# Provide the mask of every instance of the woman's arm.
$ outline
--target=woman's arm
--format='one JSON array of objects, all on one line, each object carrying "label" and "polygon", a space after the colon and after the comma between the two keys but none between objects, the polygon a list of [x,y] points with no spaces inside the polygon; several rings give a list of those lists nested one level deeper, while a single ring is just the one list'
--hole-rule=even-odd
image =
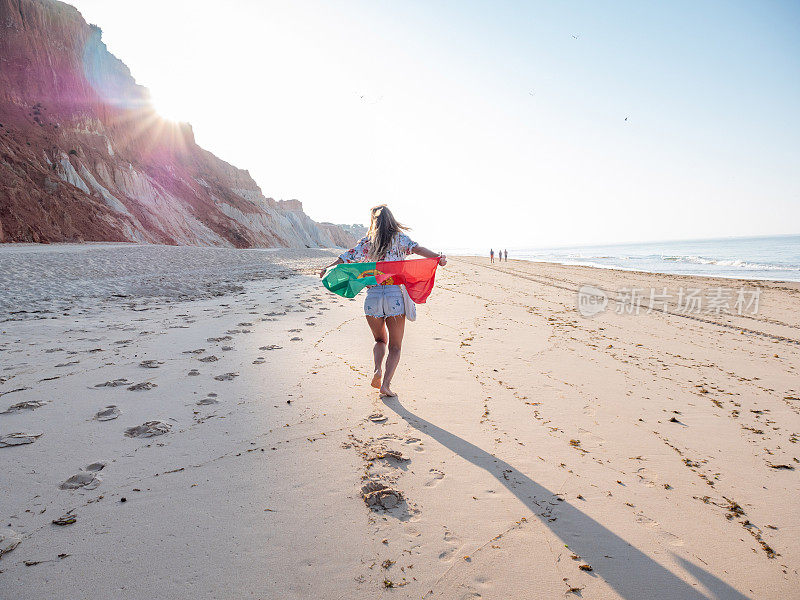
[{"label": "woman's arm", "polygon": [[319,275],[321,279],[324,276],[326,271],[330,268],[336,265],[346,263],[356,262],[359,256],[363,256],[365,253],[364,247],[367,242],[367,238],[364,237],[359,240],[355,246],[339,255],[336,260],[320,270]]},{"label": "woman's arm", "polygon": [[445,266],[447,262],[445,255],[441,253],[437,253],[419,245],[415,245],[411,250],[412,253],[422,256],[426,258],[439,258],[439,266]]},{"label": "woman's arm", "polygon": [[319,271],[319,277],[322,278],[325,274],[328,269],[338,264],[342,264],[344,261],[340,258],[342,257],[338,257],[335,261],[324,267]]}]

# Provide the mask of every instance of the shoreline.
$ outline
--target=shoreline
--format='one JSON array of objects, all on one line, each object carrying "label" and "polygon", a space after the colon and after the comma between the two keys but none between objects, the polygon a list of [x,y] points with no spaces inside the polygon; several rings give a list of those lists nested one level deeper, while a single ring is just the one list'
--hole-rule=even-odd
[{"label": "shoreline", "polygon": [[[632,268],[628,269],[620,266],[608,266],[593,264],[565,263],[547,260],[536,260],[530,259],[512,258],[511,261],[516,261],[528,263],[567,267],[594,269],[603,271],[608,270],[623,273],[631,273],[643,275],[659,275],[669,277],[688,277],[706,279],[719,279],[729,281],[758,282],[796,284],[800,287],[800,277],[796,280],[782,279],[755,278],[714,275],[683,273],[669,273],[658,271],[649,271]],[[454,255],[452,256],[475,259],[484,259],[488,261],[488,257],[479,255]]]},{"label": "shoreline", "polygon": [[[557,266],[594,269],[598,270],[645,275],[661,275],[669,277],[690,277],[704,279],[718,279],[727,281],[748,282],[761,282],[777,284],[795,284],[800,287],[800,275],[795,279],[778,279],[766,277],[748,277],[732,275],[668,272],[655,270],[645,270],[632,267],[628,268],[617,265],[609,266],[598,264],[587,264],[525,258],[512,258],[511,261]],[[16,242],[0,242],[0,253],[5,249],[33,249],[45,251],[49,248],[86,249],[97,249],[137,247],[168,248],[196,248],[208,250],[231,251],[258,251],[263,252],[302,251],[303,249],[276,247],[233,248],[214,246],[195,246],[152,244],[144,244],[136,242],[62,242],[50,243]],[[485,259],[489,257],[478,254],[455,254],[449,255],[455,258]],[[320,251],[341,252],[341,248],[321,248],[309,248],[305,250]],[[721,240],[734,239],[741,239],[748,240],[761,238],[743,237],[745,238],[720,238]],[[784,237],[798,237],[792,234]],[[766,236],[769,238],[778,236]]]},{"label": "shoreline", "polygon": [[[56,297],[48,313],[1,323],[0,411],[30,403],[0,416],[0,435],[30,433],[31,443],[0,448],[0,467],[9,482],[0,492],[0,550],[19,543],[0,558],[0,580],[14,597],[200,597],[557,598],[571,593],[599,599],[752,598],[790,596],[799,584],[800,544],[796,542],[800,416],[800,288],[765,284],[757,314],[690,316],[658,311],[629,314],[610,309],[585,319],[576,308],[577,291],[586,283],[611,291],[627,286],[715,286],[719,280],[518,261],[492,265],[485,259],[454,256],[438,274],[433,294],[406,329],[402,361],[393,385],[400,397],[382,401],[369,385],[372,346],[361,309],[363,296],[349,301],[325,292],[314,271],[332,251],[284,251],[267,254],[258,278],[242,280],[233,289],[193,296],[133,297],[103,303],[90,296],[63,305]],[[110,274],[144,292],[132,273],[177,268],[158,247],[151,253],[129,249],[115,256]],[[117,279],[95,279],[101,262],[71,275],[93,293]],[[191,276],[202,282],[232,271],[221,262]],[[68,513],[77,522],[59,526],[51,522]],[[38,274],[50,282],[52,265]],[[202,248],[187,252],[203,260]]]}]

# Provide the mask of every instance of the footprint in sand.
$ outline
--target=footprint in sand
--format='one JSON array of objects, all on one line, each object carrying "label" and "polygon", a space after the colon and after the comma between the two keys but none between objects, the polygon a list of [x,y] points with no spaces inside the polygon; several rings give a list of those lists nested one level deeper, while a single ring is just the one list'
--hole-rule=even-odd
[{"label": "footprint in sand", "polygon": [[246,327],[253,326],[253,323],[249,322],[242,322],[237,324],[241,327]]},{"label": "footprint in sand", "polygon": [[196,369],[192,369],[188,372],[188,376],[198,376],[200,375],[200,371]]},{"label": "footprint in sand", "polygon": [[184,351],[183,354],[201,354],[205,352],[205,348],[199,348],[197,349]]},{"label": "footprint in sand", "polygon": [[10,529],[6,529],[0,532],[0,558],[13,550],[21,543],[22,539],[21,535]]},{"label": "footprint in sand", "polygon": [[63,490],[71,490],[83,488],[89,490],[94,489],[99,486],[102,480],[97,474],[100,471],[107,465],[103,462],[96,462],[85,467],[85,469],[72,476],[58,486]]},{"label": "footprint in sand", "polygon": [[300,337],[294,337],[290,338],[290,341],[302,341],[302,338]]},{"label": "footprint in sand", "polygon": [[132,391],[146,391],[158,387],[157,384],[148,381],[128,386],[127,390]]},{"label": "footprint in sand", "polygon": [[217,404],[220,402],[216,399],[218,394],[212,392],[207,394],[207,397],[196,402],[197,405],[206,405]]},{"label": "footprint in sand", "polygon": [[230,340],[232,339],[232,337],[228,335],[220,337],[215,337],[207,338],[208,343],[209,342],[220,342]]},{"label": "footprint in sand", "polygon": [[0,448],[29,444],[31,444],[44,434],[40,433],[37,434],[33,433],[16,432],[11,434],[0,435]]},{"label": "footprint in sand", "polygon": [[54,366],[57,368],[61,368],[77,364],[81,361],[69,361],[69,362],[57,364]]},{"label": "footprint in sand", "polygon": [[658,478],[647,469],[643,467],[636,470],[636,474],[639,482],[648,487],[655,487],[656,481]]},{"label": "footprint in sand", "polygon": [[106,421],[115,419],[119,417],[121,413],[116,405],[110,405],[97,412],[93,418],[100,421]]},{"label": "footprint in sand", "polygon": [[430,469],[429,471],[431,478],[424,485],[427,487],[433,487],[437,485],[445,476],[443,472],[436,469]]},{"label": "footprint in sand", "polygon": [[420,438],[414,437],[409,437],[405,439],[404,443],[409,445],[415,451],[421,453],[425,451],[423,444]]},{"label": "footprint in sand", "polygon": [[659,522],[642,513],[638,513],[636,516],[635,521],[640,525],[655,532],[662,539],[672,546],[684,546],[684,541],[676,535],[664,530]]},{"label": "footprint in sand", "polygon": [[295,328],[293,329],[286,330],[291,333],[301,332],[303,330],[299,328]]},{"label": "footprint in sand", "polygon": [[230,351],[234,349],[232,346],[222,346],[221,349],[223,351]]},{"label": "footprint in sand", "polygon": [[365,450],[363,454],[364,459],[369,462],[380,460],[386,460],[390,462],[400,463],[410,461],[408,457],[404,456],[401,450],[388,447],[382,443],[371,443]]},{"label": "footprint in sand", "polygon": [[125,378],[120,378],[112,381],[107,381],[103,383],[97,384],[93,387],[115,387],[129,385],[131,382]]},{"label": "footprint in sand", "polygon": [[440,552],[439,557],[440,560],[448,560],[453,557],[461,543],[460,539],[449,531],[450,530],[445,529],[444,540],[449,546]]},{"label": "footprint in sand", "polygon": [[152,420],[144,423],[138,426],[129,428],[125,430],[124,434],[126,437],[139,438],[147,438],[162,435],[167,433],[171,430],[172,426],[170,423],[158,420]]},{"label": "footprint in sand", "polygon": [[10,414],[27,410],[34,410],[46,404],[46,402],[35,400],[31,401],[25,401],[14,404],[10,406],[4,411],[0,414]]},{"label": "footprint in sand", "polygon": [[220,381],[229,381],[234,379],[234,378],[239,376],[239,374],[234,372],[230,372],[232,373],[227,373],[219,375],[214,377],[215,380]]},{"label": "footprint in sand", "polygon": [[263,357],[259,357],[255,360],[254,360],[252,364],[263,364],[266,362],[264,358]]},{"label": "footprint in sand", "polygon": [[210,355],[205,357],[197,359],[201,362],[208,363],[215,362],[219,360],[219,358],[214,355]]},{"label": "footprint in sand", "polygon": [[271,345],[259,347],[259,350],[266,351],[280,349],[282,349],[282,346],[274,344],[271,344]]},{"label": "footprint in sand", "polygon": [[140,362],[139,366],[145,368],[159,368],[160,365],[165,364],[161,361],[153,360],[145,360],[141,362]]},{"label": "footprint in sand", "polygon": [[386,421],[387,421],[388,417],[387,417],[381,413],[373,413],[367,417],[368,420],[375,423],[382,423]]},{"label": "footprint in sand", "polygon": [[391,488],[383,483],[376,481],[368,481],[362,488],[362,497],[367,505],[372,509],[376,509],[380,508],[389,509],[396,507],[403,498],[402,492]]}]

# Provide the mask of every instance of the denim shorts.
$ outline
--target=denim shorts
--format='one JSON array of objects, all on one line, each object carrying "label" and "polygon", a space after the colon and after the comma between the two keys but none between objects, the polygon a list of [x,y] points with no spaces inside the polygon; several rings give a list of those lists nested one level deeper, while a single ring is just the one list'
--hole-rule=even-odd
[{"label": "denim shorts", "polygon": [[378,317],[388,317],[404,315],[404,302],[401,290],[398,285],[376,285],[369,288],[364,303],[364,311],[367,316]]}]

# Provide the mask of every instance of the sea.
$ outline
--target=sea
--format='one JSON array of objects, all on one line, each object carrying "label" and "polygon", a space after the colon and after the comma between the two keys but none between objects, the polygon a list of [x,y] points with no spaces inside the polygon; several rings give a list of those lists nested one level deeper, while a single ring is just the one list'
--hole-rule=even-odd
[{"label": "sea", "polygon": [[[656,273],[709,276],[725,278],[788,281],[800,281],[800,235],[783,235],[777,236],[688,240],[606,245],[547,248],[509,248],[509,258],[540,262],[550,262],[571,265],[583,265],[603,268],[642,271]],[[473,253],[480,255],[488,255],[488,249]]]}]

